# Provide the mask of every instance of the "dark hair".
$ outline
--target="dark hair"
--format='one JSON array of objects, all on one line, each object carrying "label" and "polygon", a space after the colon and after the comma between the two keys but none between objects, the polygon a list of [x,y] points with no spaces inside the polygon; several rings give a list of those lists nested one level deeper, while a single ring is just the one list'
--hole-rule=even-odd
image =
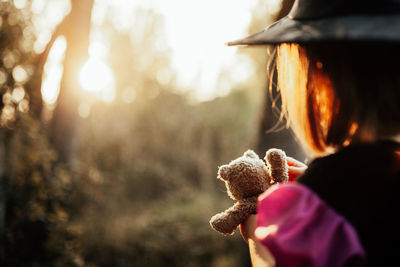
[{"label": "dark hair", "polygon": [[282,44],[278,46],[277,57],[278,85],[281,91],[283,109],[296,133],[306,146],[316,153],[325,153],[331,150],[335,151],[353,142],[366,142],[395,135],[400,133],[400,76],[398,64],[400,64],[400,45],[385,43],[341,43],[319,43],[305,45],[293,44]]}]

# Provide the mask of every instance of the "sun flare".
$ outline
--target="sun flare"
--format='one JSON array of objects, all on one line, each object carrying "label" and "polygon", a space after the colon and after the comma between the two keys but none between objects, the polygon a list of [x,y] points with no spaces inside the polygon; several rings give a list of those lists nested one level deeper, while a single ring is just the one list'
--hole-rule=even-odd
[{"label": "sun flare", "polygon": [[114,79],[114,75],[110,67],[102,61],[96,58],[89,58],[84,64],[81,69],[79,73],[79,80],[82,87],[86,92],[95,93],[104,100],[108,101],[112,101],[114,97],[114,87],[115,83]]}]

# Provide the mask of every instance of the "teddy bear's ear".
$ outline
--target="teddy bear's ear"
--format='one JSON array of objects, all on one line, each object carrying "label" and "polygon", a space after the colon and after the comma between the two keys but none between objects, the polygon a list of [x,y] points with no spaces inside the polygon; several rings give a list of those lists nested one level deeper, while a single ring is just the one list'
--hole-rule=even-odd
[{"label": "teddy bear's ear", "polygon": [[219,167],[218,174],[218,178],[223,180],[228,181],[229,179],[229,173],[230,169],[229,165],[223,165]]},{"label": "teddy bear's ear", "polygon": [[252,150],[247,150],[244,154],[244,156],[256,159],[259,159],[258,155]]}]

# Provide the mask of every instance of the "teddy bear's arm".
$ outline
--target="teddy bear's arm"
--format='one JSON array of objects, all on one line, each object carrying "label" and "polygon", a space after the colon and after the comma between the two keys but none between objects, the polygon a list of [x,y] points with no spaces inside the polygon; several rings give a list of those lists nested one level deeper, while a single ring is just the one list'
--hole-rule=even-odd
[{"label": "teddy bear's arm", "polygon": [[224,234],[231,234],[235,231],[239,224],[245,221],[247,217],[251,214],[255,214],[257,211],[257,197],[251,197],[253,198],[244,199],[238,202],[233,206],[223,212],[217,214],[211,218],[210,223],[215,230]]},{"label": "teddy bear's arm", "polygon": [[274,148],[270,149],[266,152],[265,161],[266,161],[270,171],[270,175],[275,183],[278,183],[287,182],[289,177],[288,172],[288,166],[286,157],[286,153],[282,150]]}]

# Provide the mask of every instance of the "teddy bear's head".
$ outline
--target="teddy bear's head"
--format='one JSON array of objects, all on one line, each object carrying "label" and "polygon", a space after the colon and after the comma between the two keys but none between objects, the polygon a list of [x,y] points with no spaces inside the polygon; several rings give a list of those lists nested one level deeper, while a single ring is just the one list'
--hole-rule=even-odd
[{"label": "teddy bear's head", "polygon": [[219,167],[218,174],[218,178],[224,181],[228,190],[228,193],[231,198],[235,200],[240,200],[247,197],[256,196],[265,191],[270,185],[271,180],[268,171],[268,169],[263,160],[260,159],[256,153],[251,150],[248,150],[240,157],[232,161],[228,164]]}]

